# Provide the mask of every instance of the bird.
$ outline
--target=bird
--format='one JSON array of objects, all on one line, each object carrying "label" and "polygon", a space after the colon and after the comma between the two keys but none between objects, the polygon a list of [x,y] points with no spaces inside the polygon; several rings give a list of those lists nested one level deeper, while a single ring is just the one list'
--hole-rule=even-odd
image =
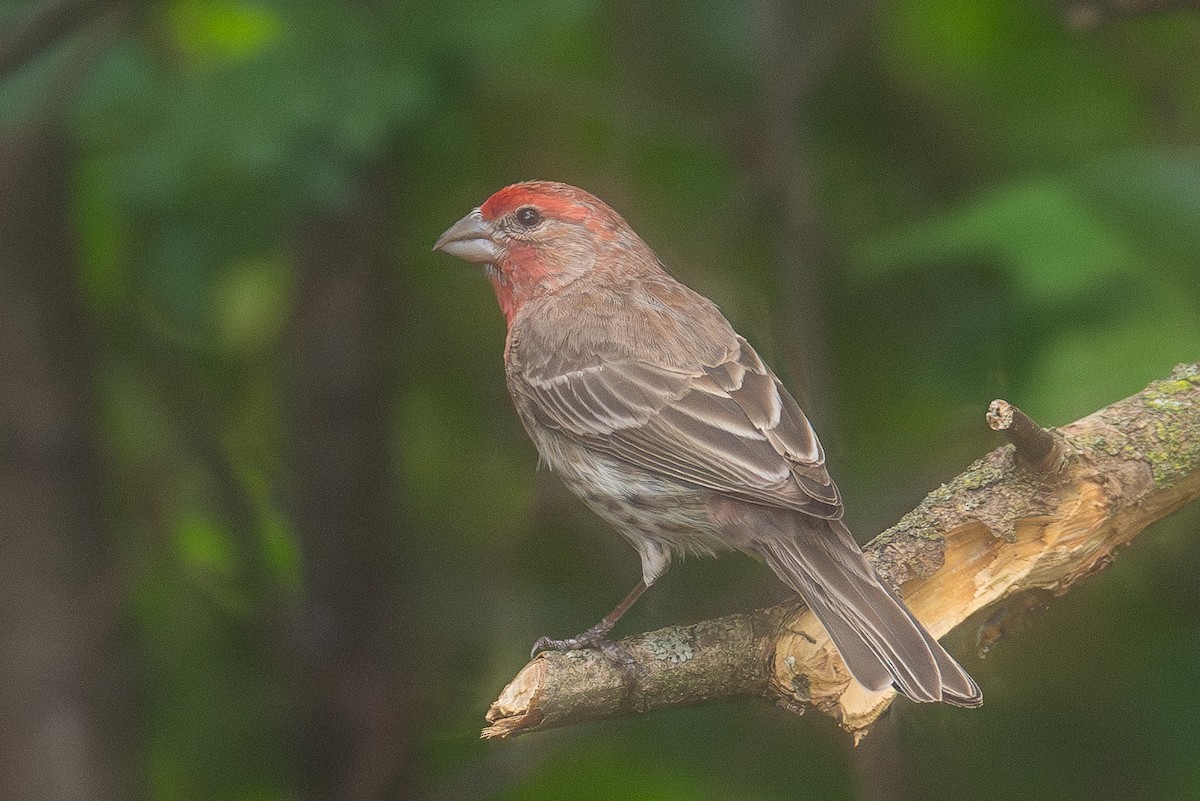
[{"label": "bird", "polygon": [[872,692],[893,689],[917,702],[944,702],[969,708],[982,704],[981,689],[872,569],[844,521],[842,498],[825,465],[825,453],[809,420],[777,376],[711,301],[678,281],[617,211],[586,190],[553,181],[526,181],[502,188],[450,227],[435,241],[434,250],[483,266],[507,324],[504,358],[506,382],[520,419],[544,463],[589,507],[633,544],[641,559],[641,578],[624,599],[596,625],[571,638],[539,638],[532,652],[601,647],[621,616],[666,572],[675,556],[739,551],[758,556],[803,600],[825,628],[853,678]]}]

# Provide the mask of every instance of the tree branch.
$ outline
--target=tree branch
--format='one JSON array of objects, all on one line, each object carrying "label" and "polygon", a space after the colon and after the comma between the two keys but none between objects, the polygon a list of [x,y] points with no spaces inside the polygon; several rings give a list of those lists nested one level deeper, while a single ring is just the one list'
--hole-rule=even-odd
[{"label": "tree branch", "polygon": [[[907,605],[938,638],[984,609],[991,612],[979,630],[980,647],[986,649],[1003,633],[1017,612],[1069,590],[1076,582],[1108,566],[1114,553],[1149,525],[1200,497],[1200,364],[1180,365],[1168,378],[1054,432],[1023,425],[1029,418],[1007,404],[993,406],[994,418],[1019,419],[1017,440],[1036,443],[1033,459],[1017,457],[1016,445],[1001,446],[935,492],[864,549],[883,579],[901,587]],[[593,650],[540,654],[520,671],[488,711],[484,738],[502,738],[529,731],[642,713],[650,710],[736,697],[765,697],[796,713],[819,708],[858,737],[889,707],[895,693],[872,693],[853,681],[821,625],[798,603],[664,629],[621,640],[624,665]],[[1039,457],[1048,453],[1062,456],[1049,461]]]}]

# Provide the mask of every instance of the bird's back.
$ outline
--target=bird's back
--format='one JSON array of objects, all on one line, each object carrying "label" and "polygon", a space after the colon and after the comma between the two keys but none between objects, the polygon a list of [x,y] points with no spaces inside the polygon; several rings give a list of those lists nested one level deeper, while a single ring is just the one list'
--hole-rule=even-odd
[{"label": "bird's back", "polygon": [[737,335],[714,303],[664,273],[624,276],[616,283],[579,282],[531,300],[512,322],[507,360],[510,371],[542,366],[547,360],[563,366],[551,368],[566,370],[594,359],[619,360],[630,359],[653,365],[688,370],[719,363],[737,348]]}]

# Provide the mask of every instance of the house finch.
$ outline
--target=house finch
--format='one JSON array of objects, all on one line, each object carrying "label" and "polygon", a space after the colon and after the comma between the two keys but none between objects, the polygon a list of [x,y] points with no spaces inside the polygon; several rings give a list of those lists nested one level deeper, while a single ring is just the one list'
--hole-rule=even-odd
[{"label": "house finch", "polygon": [[484,267],[508,324],[505,358],[507,383],[522,422],[544,460],[585,503],[627,538],[641,556],[642,580],[608,616],[578,636],[562,640],[540,639],[533,649],[573,649],[600,645],[621,615],[666,571],[674,554],[712,554],[733,549],[758,555],[803,599],[825,627],[856,681],[875,691],[894,686],[910,699],[976,706],[983,702],[979,687],[878,578],[843,522],[840,494],[826,470],[823,450],[805,415],[775,375],[711,302],[672,278],[651,250],[614,209],[586,191],[560,183],[533,181],[505,187],[447,230],[433,248]]}]

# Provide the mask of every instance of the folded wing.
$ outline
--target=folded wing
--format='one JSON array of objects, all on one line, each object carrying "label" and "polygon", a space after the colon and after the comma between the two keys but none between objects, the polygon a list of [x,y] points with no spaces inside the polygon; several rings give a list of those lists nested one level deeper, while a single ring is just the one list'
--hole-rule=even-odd
[{"label": "folded wing", "polygon": [[792,397],[745,340],[738,336],[724,359],[689,370],[626,358],[606,358],[593,354],[573,360],[559,353],[539,364],[525,365],[515,386],[538,421],[578,441],[648,471],[751,502],[792,509],[823,518],[839,518],[842,510],[838,492],[824,467],[824,453],[809,422]]}]

